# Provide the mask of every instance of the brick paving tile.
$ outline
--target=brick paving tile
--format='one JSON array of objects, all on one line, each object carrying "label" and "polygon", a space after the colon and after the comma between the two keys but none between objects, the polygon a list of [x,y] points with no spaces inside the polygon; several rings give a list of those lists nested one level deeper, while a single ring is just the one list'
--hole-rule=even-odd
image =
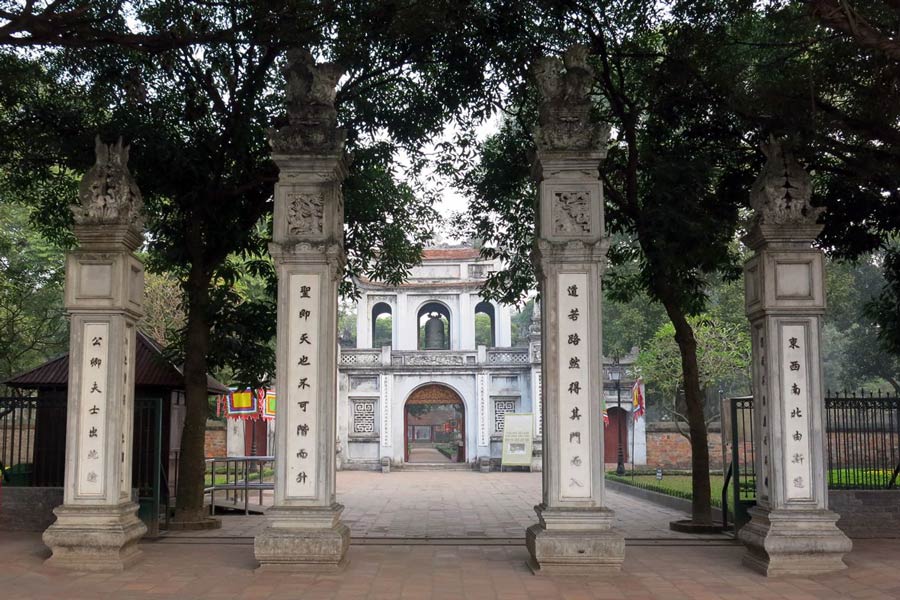
[{"label": "brick paving tile", "polygon": [[627,546],[623,573],[591,577],[534,577],[524,564],[528,552],[521,546],[438,546],[418,545],[351,546],[348,567],[338,574],[255,573],[251,546],[244,544],[217,544],[143,543],[144,559],[124,573],[107,574],[73,573],[43,565],[46,554],[38,534],[0,533],[0,597],[4,600],[86,599],[95,600],[165,598],[239,598],[269,600],[298,600],[455,599],[502,600],[535,599],[724,600],[772,599],[819,600],[856,598],[877,599],[900,598],[900,540],[857,540],[853,551],[847,558],[847,571],[810,578],[767,579],[740,566],[743,549],[738,546]]},{"label": "brick paving tile", "polygon": [[[353,538],[461,538],[465,537],[524,538],[524,530],[537,521],[533,507],[541,501],[541,473],[520,472],[484,474],[470,471],[395,471],[388,474],[362,471],[342,471],[337,474],[337,499],[346,507],[341,518],[350,527]],[[631,539],[694,539],[699,536],[670,531],[669,521],[686,518],[686,513],[664,507],[624,494],[608,491],[608,504],[615,512],[616,525]],[[266,525],[262,516],[229,515],[223,518],[223,528],[204,532],[182,532],[170,535],[186,537],[253,537]],[[263,505],[271,504],[271,494],[264,497]],[[258,495],[251,495],[251,502],[258,502]]]},{"label": "brick paving tile", "polygon": [[[533,576],[525,564],[524,529],[536,521],[533,507],[541,498],[541,475],[528,473],[408,472],[393,473],[339,472],[337,481],[338,499],[346,506],[344,517],[356,542],[350,546],[348,568],[337,574],[288,573],[256,574],[250,539],[265,525],[263,516],[226,516],[221,530],[171,534],[158,541],[143,543],[144,559],[125,573],[73,573],[42,565],[48,554],[38,534],[0,533],[0,600],[117,600],[221,598],[255,600],[357,600],[438,599],[515,600],[524,599],[732,600],[776,599],[807,600],[900,598],[900,540],[858,540],[846,561],[849,568],[843,572],[812,578],[767,579],[741,566],[742,548],[719,535],[704,539],[668,531],[668,522],[685,515],[626,495],[609,493],[609,504],[616,512],[617,525],[630,540],[622,573],[591,578]],[[475,540],[464,545],[386,543],[383,538],[460,538],[469,536],[492,537],[520,541],[488,546]]]}]

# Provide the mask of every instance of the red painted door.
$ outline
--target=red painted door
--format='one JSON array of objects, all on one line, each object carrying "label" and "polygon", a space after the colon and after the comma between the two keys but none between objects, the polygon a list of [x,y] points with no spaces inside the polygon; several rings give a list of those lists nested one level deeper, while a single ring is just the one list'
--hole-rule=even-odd
[{"label": "red painted door", "polygon": [[617,407],[608,407],[609,422],[609,426],[605,426],[604,449],[604,462],[607,464],[617,464],[619,441],[619,435],[621,431],[621,441],[623,454],[625,463],[629,461],[629,457],[627,420],[628,412]]},{"label": "red painted door", "polygon": [[244,437],[245,445],[245,456],[267,456],[267,429],[265,420],[260,419],[255,421],[249,420],[245,420],[245,433]]}]

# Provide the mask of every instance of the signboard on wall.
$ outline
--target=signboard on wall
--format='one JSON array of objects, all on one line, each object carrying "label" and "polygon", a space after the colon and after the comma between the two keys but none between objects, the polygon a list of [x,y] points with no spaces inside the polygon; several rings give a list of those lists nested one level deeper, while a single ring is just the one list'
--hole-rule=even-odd
[{"label": "signboard on wall", "polygon": [[533,430],[533,415],[529,413],[505,413],[504,419],[501,466],[531,466],[532,462]]}]

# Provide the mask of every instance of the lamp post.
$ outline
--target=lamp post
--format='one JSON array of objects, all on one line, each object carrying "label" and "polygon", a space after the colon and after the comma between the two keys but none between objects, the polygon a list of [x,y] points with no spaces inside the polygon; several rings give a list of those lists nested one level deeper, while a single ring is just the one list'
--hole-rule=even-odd
[{"label": "lamp post", "polygon": [[613,359],[613,367],[610,371],[610,378],[616,383],[617,401],[617,406],[620,412],[617,415],[617,462],[616,475],[625,475],[624,456],[624,450],[622,436],[622,424],[624,420],[618,416],[622,414],[621,403],[621,377],[622,373],[620,368],[618,355]]}]

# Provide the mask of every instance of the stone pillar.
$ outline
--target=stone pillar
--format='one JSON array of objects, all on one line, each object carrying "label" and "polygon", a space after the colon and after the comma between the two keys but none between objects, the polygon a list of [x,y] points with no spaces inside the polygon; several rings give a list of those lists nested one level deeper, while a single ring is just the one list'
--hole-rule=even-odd
[{"label": "stone pillar", "polygon": [[132,444],[136,323],[142,314],[143,266],[133,253],[142,243],[141,195],[127,168],[128,148],[121,141],[111,146],[96,139],[96,162],[80,183],[78,204],[72,206],[78,248],[67,255],[65,300],[70,319],[70,335],[64,504],[54,510],[58,520],[43,533],[43,541],[53,552],[47,563],[76,570],[122,570],[140,557],[137,542],[147,530],[136,514],[138,507],[132,500]]},{"label": "stone pillar", "polygon": [[535,508],[540,522],[527,530],[526,543],[531,556],[529,565],[534,572],[588,574],[619,569],[624,559],[624,537],[612,527],[614,514],[605,505],[602,410],[601,281],[609,242],[604,230],[602,189],[597,166],[604,155],[610,129],[591,123],[589,92],[594,73],[586,60],[587,48],[576,46],[565,52],[565,71],[559,59],[543,58],[532,69],[541,93],[540,126],[535,133],[537,153],[532,169],[539,184],[536,237],[533,257],[542,298],[543,478],[543,502]]},{"label": "stone pillar", "polygon": [[751,325],[757,506],[750,510],[751,522],[741,529],[739,538],[747,547],[744,564],[769,576],[814,574],[845,568],[841,557],[851,549],[851,541],[836,527],[837,515],[827,509],[828,492],[824,448],[824,407],[820,342],[825,302],[823,252],[810,246],[823,227],[815,222],[821,210],[810,206],[810,178],[782,143],[771,139],[763,148],[768,161],[753,186],[750,199],[755,213],[744,241],[754,253],[744,266],[746,311]]},{"label": "stone pillar", "polygon": [[343,151],[344,132],[336,128],[336,114],[333,107],[334,89],[341,72],[334,64],[316,64],[309,51],[291,50],[286,70],[289,124],[269,134],[274,160],[281,171],[275,190],[273,241],[269,248],[276,265],[278,280],[276,387],[278,402],[275,442],[275,504],[266,512],[267,528],[255,538],[255,556],[262,569],[332,570],[344,564],[350,529],[339,520],[343,507],[335,501],[335,461],[337,394],[337,310],[338,286],[344,264],[342,182],[348,171]]},{"label": "stone pillar", "polygon": [[536,300],[534,304],[532,321],[529,327],[529,353],[531,388],[533,424],[534,439],[531,472],[539,472],[543,471],[543,451],[542,428],[543,424],[542,411],[542,380],[541,323],[541,313],[540,302]]}]

